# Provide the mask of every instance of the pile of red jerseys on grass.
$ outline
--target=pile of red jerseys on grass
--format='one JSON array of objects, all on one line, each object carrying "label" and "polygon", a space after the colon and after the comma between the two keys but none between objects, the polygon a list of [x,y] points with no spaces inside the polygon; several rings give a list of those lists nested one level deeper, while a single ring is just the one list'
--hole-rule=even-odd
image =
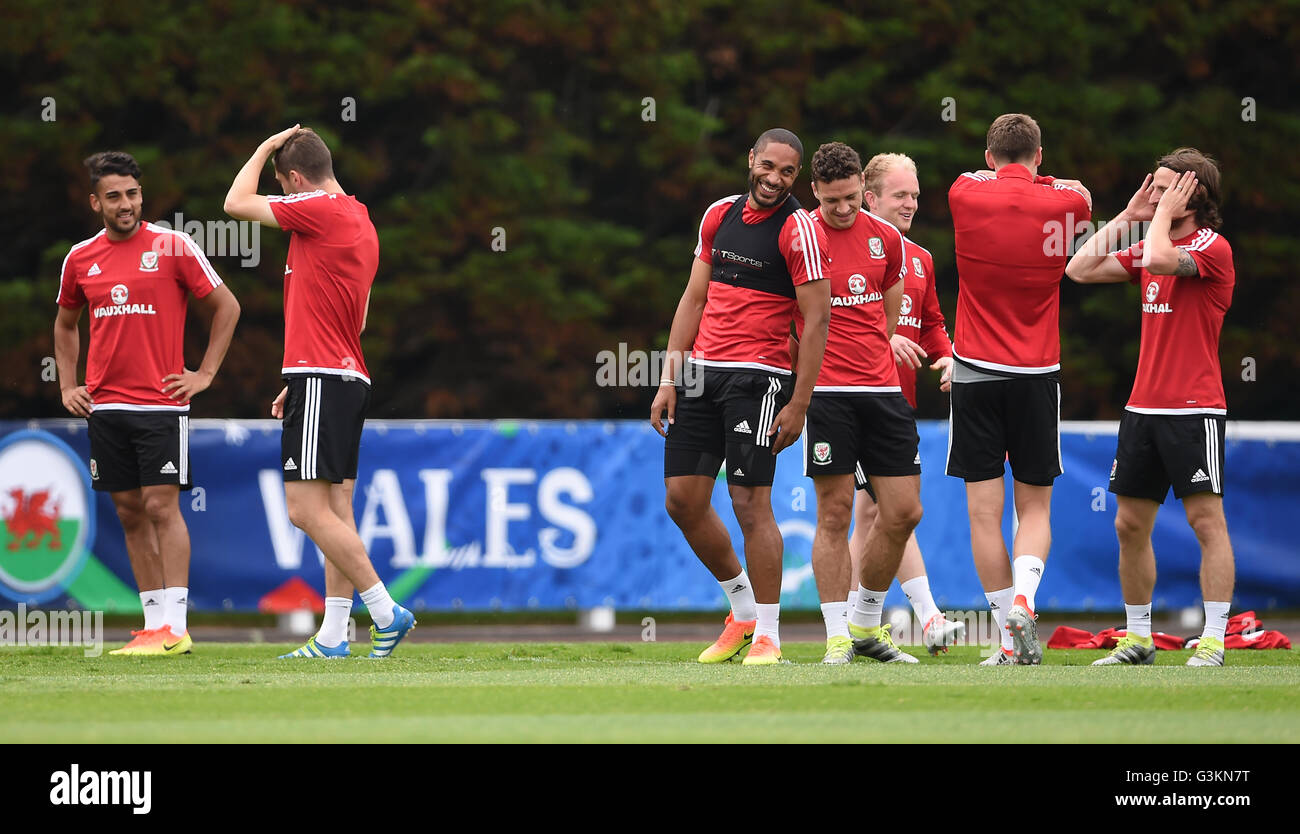
[{"label": "pile of red jerseys on grass", "polygon": [[[1224,643],[1226,649],[1291,649],[1291,642],[1287,636],[1277,631],[1265,630],[1253,610],[1236,615],[1229,620]],[[1085,630],[1066,626],[1058,626],[1046,645],[1052,649],[1111,649],[1128,633],[1124,628],[1109,628],[1095,634]],[[1153,631],[1152,636],[1156,649],[1175,650],[1196,647],[1201,635],[1186,638]]]}]

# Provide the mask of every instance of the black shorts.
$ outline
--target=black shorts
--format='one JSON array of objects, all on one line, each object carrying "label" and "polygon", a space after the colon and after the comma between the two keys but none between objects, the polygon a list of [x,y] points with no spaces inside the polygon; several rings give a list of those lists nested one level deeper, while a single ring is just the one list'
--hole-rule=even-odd
[{"label": "black shorts", "polygon": [[1063,472],[1059,440],[1060,386],[1056,373],[1042,376],[1009,378],[992,381],[956,383],[952,384],[947,474],[972,483],[1002,477],[1005,471],[1004,463],[1009,460],[1014,479],[1027,485],[1048,486]]},{"label": "black shorts", "polygon": [[917,475],[921,470],[918,450],[919,440],[913,410],[902,394],[838,394],[814,393],[807,414],[805,433],[805,476],[853,474],[858,488],[869,488],[868,475],[891,477]]},{"label": "black shorts", "polygon": [[322,480],[337,483],[357,477],[360,440],[370,397],[370,385],[356,378],[330,375],[296,375],[285,378],[288,391],[284,405],[282,441],[282,472],[285,481]]},{"label": "black shorts", "polygon": [[97,409],[87,418],[90,447],[90,469],[93,488],[98,491],[115,492],[134,490],[142,486],[175,485],[188,491],[192,484],[189,468],[188,414],[174,411],[137,411]]},{"label": "black shorts", "polygon": [[767,436],[777,415],[788,402],[793,389],[793,377],[753,370],[722,370],[696,367],[700,383],[689,388],[678,385],[674,424],[668,426],[664,462],[664,478],[699,475],[716,478],[725,458],[728,483],[741,486],[772,486],[777,456],[771,453],[774,437]]},{"label": "black shorts", "polygon": [[1116,454],[1110,474],[1109,491],[1120,496],[1144,498],[1163,503],[1171,485],[1178,500],[1201,491],[1223,496],[1222,479],[1226,420],[1224,416],[1202,414],[1184,415],[1142,414],[1125,410],[1120,424]]}]

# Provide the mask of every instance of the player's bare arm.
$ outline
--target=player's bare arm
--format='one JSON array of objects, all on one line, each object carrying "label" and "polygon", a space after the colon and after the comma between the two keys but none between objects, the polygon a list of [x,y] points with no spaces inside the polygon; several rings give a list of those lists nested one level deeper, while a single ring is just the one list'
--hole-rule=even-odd
[{"label": "player's bare arm", "polygon": [[671,326],[666,358],[662,370],[658,389],[650,410],[650,423],[661,436],[666,436],[662,421],[663,413],[667,412],[667,422],[671,425],[675,420],[676,393],[675,384],[680,366],[696,337],[705,307],[712,270],[711,265],[697,257],[693,263],[688,284],[680,300]]},{"label": "player's bare arm", "polygon": [[163,378],[164,385],[162,391],[177,403],[184,403],[210,386],[223,361],[231,341],[241,308],[236,298],[225,284],[221,284],[206,296],[198,301],[199,309],[210,318],[208,345],[203,359],[197,371],[184,370],[182,374],[169,374]]},{"label": "player's bare arm", "polygon": [[278,229],[278,224],[265,196],[258,194],[258,190],[261,174],[267,162],[283,143],[299,129],[300,125],[295,126],[272,136],[262,142],[237,175],[225,199],[224,208],[227,214],[239,220],[254,220]]},{"label": "player's bare arm", "polygon": [[85,417],[90,414],[93,402],[85,385],[77,385],[77,366],[79,354],[79,322],[82,308],[72,309],[59,306],[54,327],[54,342],[56,366],[63,405],[71,413],[77,416]]},{"label": "player's bare arm", "polygon": [[805,323],[799,353],[795,384],[791,399],[778,414],[768,435],[777,435],[771,449],[774,455],[795,442],[802,431],[806,413],[823,359],[829,331],[831,292],[829,280],[813,280],[796,287],[796,300]]},{"label": "player's bare arm", "polygon": [[902,300],[904,293],[904,281],[900,279],[891,286],[885,290],[883,302],[886,321],[886,335],[891,338],[895,333],[899,317],[901,312]]},{"label": "player's bare arm", "polygon": [[1085,242],[1067,264],[1066,273],[1076,283],[1115,283],[1129,280],[1131,276],[1111,253],[1118,247],[1122,232],[1138,223],[1151,221],[1154,209],[1152,199],[1154,192],[1153,178],[1149,173],[1140,188],[1134,193],[1125,209]]},{"label": "player's bare arm", "polygon": [[1147,270],[1154,275],[1192,276],[1199,273],[1194,260],[1186,251],[1172,245],[1170,231],[1173,222],[1184,220],[1187,214],[1187,205],[1192,195],[1196,193],[1198,184],[1195,172],[1187,171],[1180,175],[1170,187],[1161,195],[1148,229],[1144,250]]}]

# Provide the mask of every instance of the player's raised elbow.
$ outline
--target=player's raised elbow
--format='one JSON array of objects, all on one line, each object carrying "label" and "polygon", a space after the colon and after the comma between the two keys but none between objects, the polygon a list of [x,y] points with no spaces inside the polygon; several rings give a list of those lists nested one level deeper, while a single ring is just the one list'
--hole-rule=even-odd
[{"label": "player's raised elbow", "polygon": [[230,216],[240,221],[257,220],[255,209],[255,201],[233,194],[228,194],[223,205],[223,209]]},{"label": "player's raised elbow", "polygon": [[1065,272],[1067,277],[1076,283],[1083,284],[1098,283],[1104,281],[1104,270],[1105,258],[1098,259],[1085,253],[1081,252],[1075,254],[1067,264]]}]

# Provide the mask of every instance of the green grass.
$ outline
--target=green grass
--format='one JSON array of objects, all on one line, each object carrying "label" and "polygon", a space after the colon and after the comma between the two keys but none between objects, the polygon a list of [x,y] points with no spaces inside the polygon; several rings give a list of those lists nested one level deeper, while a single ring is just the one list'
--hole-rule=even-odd
[{"label": "green grass", "polygon": [[1300,653],[1293,651],[1235,651],[1221,670],[1182,667],[1189,652],[1159,652],[1156,667],[1087,667],[1102,651],[1048,651],[1043,667],[977,667],[978,648],[961,648],[915,665],[857,662],[847,667],[820,666],[821,644],[789,643],[782,650],[795,664],[775,667],[704,666],[693,661],[700,646],[688,643],[608,644],[405,644],[387,661],[276,661],[275,654],[295,648],[287,644],[200,644],[192,655],[175,658],[85,657],[71,648],[0,648],[0,742],[726,742],[1300,742]]}]

